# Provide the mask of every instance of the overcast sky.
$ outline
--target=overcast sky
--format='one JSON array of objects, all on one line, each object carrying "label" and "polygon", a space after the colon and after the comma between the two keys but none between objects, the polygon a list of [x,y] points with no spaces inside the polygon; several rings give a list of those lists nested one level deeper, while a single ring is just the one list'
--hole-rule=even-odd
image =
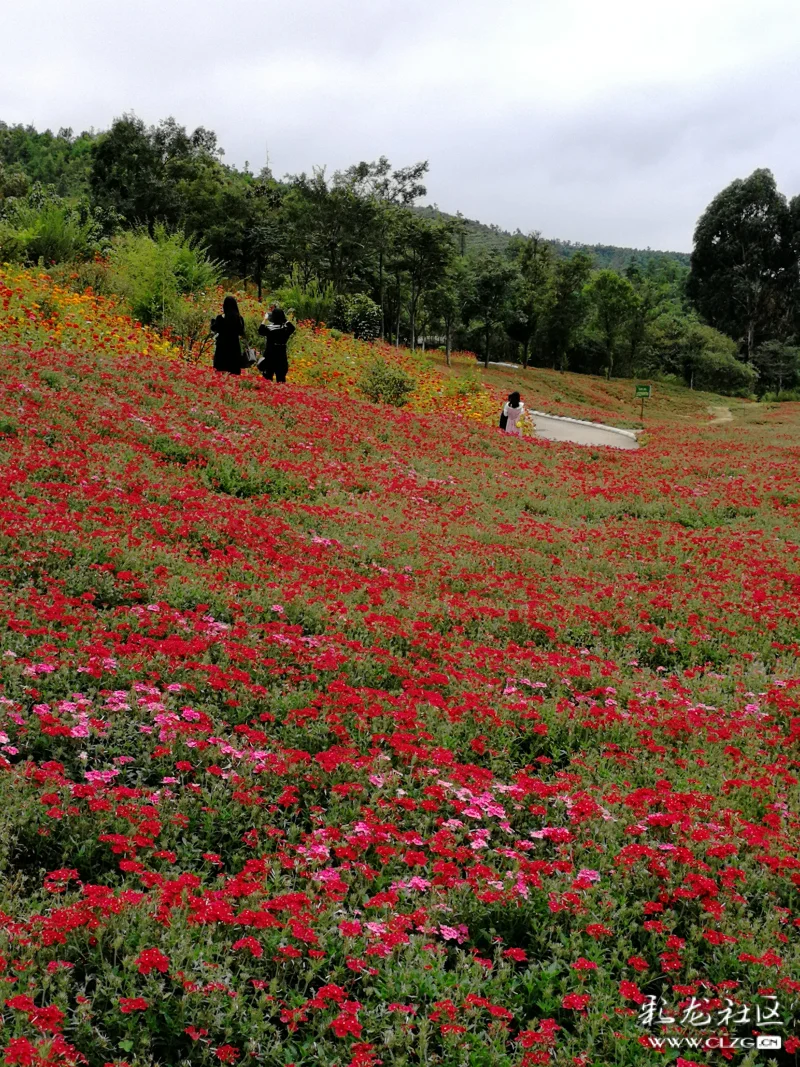
[{"label": "overcast sky", "polygon": [[3,54],[0,70],[0,119],[44,127],[103,128],[124,111],[134,111],[149,123],[170,115],[191,129],[200,124],[216,131],[228,162],[260,170],[267,146],[276,177],[326,164],[329,171],[386,154],[396,166],[429,160],[428,202],[482,221],[570,240],[689,251],[696,217],[721,187],[761,166],[771,168],[785,194],[800,194],[800,2],[796,0],[331,0],[41,0],[23,3],[2,0]]}]

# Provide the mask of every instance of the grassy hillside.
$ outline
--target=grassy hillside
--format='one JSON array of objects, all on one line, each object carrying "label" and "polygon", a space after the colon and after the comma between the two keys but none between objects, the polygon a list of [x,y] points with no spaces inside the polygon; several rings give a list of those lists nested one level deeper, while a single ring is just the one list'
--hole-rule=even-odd
[{"label": "grassy hillside", "polygon": [[[688,253],[622,247],[618,246],[569,242],[548,238],[559,256],[567,257],[580,249],[592,256],[596,269],[610,268],[621,271],[634,259],[643,267],[652,260],[659,261],[667,260],[676,262],[685,267],[689,266],[690,257]],[[463,219],[465,234],[465,251],[495,250],[503,253],[514,235],[496,225],[482,223],[476,220]],[[413,209],[428,218],[456,219],[457,216],[448,214],[431,205]]]},{"label": "grassy hillside", "polygon": [[[660,997],[676,1019],[705,997],[717,1031],[752,1037],[755,1013],[778,1009],[784,1037],[799,1032],[800,956],[800,496],[797,485],[800,405],[740,405],[731,422],[712,422],[704,396],[656,391],[647,447],[629,453],[505,437],[491,425],[508,372],[494,367],[483,387],[492,411],[445,407],[447,368],[422,366],[433,400],[400,410],[359,400],[349,360],[368,356],[327,336],[304,335],[288,386],[225,376],[186,363],[103,301],[77,296],[67,317],[43,280],[0,279],[0,665],[0,968],[7,984],[0,1039],[5,1064],[332,1067],[641,1065],[662,1028],[647,1024],[648,997]],[[628,411],[630,385],[529,371],[530,398],[586,414]],[[743,1022],[718,1022],[728,999]],[[322,380],[302,379],[312,354]]]}]

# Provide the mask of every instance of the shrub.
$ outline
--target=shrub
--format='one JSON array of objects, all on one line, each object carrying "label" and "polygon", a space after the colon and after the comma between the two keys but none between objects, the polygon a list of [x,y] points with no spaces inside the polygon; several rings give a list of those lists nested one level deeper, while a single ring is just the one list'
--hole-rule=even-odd
[{"label": "shrub", "polygon": [[350,295],[339,295],[334,302],[332,317],[332,325],[336,328],[351,334],[360,339],[370,341],[377,339],[380,335],[381,317],[380,307],[368,296],[362,292]]},{"label": "shrub", "polygon": [[484,388],[482,381],[475,373],[467,372],[447,381],[445,388],[447,394],[454,396],[471,396],[483,392]]},{"label": "shrub", "polygon": [[800,401],[800,389],[786,389],[776,392],[766,392],[760,399],[765,402],[796,402]]},{"label": "shrub", "polygon": [[35,265],[40,262],[48,264],[87,257],[95,250],[94,229],[91,219],[82,220],[75,209],[57,200],[47,200],[38,204],[27,199],[14,201],[0,223],[0,259]]},{"label": "shrub", "polygon": [[726,395],[749,396],[753,391],[759,373],[755,369],[737,358],[737,347],[734,341],[714,328],[698,323],[692,323],[686,333],[682,346],[681,361],[684,378],[691,388],[712,391]]},{"label": "shrub", "polygon": [[192,363],[202,362],[212,342],[210,331],[210,317],[208,308],[204,302],[199,302],[189,297],[178,297],[168,309],[165,323],[169,336],[178,346],[184,359]]},{"label": "shrub", "polygon": [[757,371],[749,365],[742,362],[734,356],[724,352],[708,350],[694,353],[691,362],[691,385],[695,388],[733,396],[749,396],[753,391],[757,378]]},{"label": "shrub", "polygon": [[180,232],[169,233],[164,226],[157,226],[152,236],[145,230],[130,231],[119,234],[112,241],[109,257],[109,272],[111,287],[127,301],[133,315],[142,322],[168,326],[179,312],[180,296],[201,293],[217,284],[220,276],[220,265],[209,258],[204,248]]},{"label": "shrub", "polygon": [[311,320],[316,323],[328,322],[332,314],[335,301],[333,287],[329,282],[322,286],[316,279],[304,284],[299,272],[296,268],[283,287],[275,292],[275,296],[283,307],[292,312],[299,321]]},{"label": "shrub", "polygon": [[382,360],[376,360],[367,367],[358,384],[360,389],[372,402],[381,402],[397,407],[402,407],[407,403],[410,395],[416,388],[416,382],[409,374],[399,367],[388,364]]}]

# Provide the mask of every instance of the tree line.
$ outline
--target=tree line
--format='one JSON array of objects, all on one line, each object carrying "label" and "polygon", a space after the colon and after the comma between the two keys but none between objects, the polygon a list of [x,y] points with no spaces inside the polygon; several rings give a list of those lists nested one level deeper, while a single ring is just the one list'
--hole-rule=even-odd
[{"label": "tree line", "polygon": [[[470,349],[489,360],[622,377],[672,378],[694,387],[733,393],[790,394],[800,383],[796,338],[800,330],[800,197],[790,202],[778,191],[770,171],[762,170],[725,188],[698,221],[689,267],[669,256],[632,254],[624,268],[603,267],[584,249],[518,233],[499,244],[469,242],[469,220],[418,207],[425,194],[426,161],[396,169],[385,157],[329,174],[322,168],[277,180],[267,167],[256,173],[227,165],[214,133],[201,127],[191,132],[171,118],[151,127],[134,115],[124,115],[103,132],[44,131],[0,123],[0,259],[42,264],[108,258],[118,287],[133,292],[146,262],[177,291],[190,292],[221,275],[281,296],[300,318],[315,318],[362,335],[411,346]],[[130,298],[138,315],[156,322],[167,301],[150,286],[144,296]]]}]

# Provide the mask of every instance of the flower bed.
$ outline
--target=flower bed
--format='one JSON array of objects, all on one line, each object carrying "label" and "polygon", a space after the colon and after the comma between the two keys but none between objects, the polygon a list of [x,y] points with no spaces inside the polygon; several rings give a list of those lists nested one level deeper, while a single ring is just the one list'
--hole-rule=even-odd
[{"label": "flower bed", "polygon": [[506,438],[477,420],[365,406],[348,390],[232,379],[121,346],[115,358],[64,330],[73,351],[38,341],[18,320],[6,335],[0,377],[2,680],[0,695],[0,964],[5,985],[2,1044],[6,1064],[324,1064],[641,1064],[651,1055],[641,1015],[653,995],[675,1010],[669,1033],[699,1033],[691,1018],[735,1008],[723,1028],[749,1036],[777,997],[784,1038],[796,1033],[800,959],[799,751],[800,500],[796,468],[800,421],[796,406],[710,431],[674,424],[640,452],[611,452]]}]

